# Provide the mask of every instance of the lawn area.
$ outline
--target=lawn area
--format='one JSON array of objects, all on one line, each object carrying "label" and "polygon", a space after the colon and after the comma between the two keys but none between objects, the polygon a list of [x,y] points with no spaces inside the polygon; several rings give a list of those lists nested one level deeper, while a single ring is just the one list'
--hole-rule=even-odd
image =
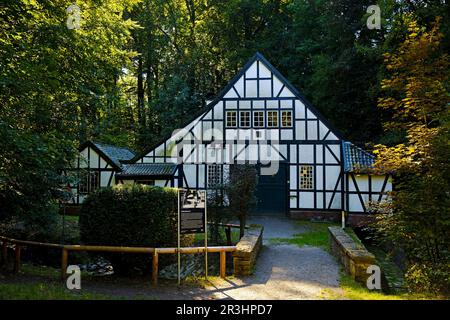
[{"label": "lawn area", "polygon": [[301,247],[306,245],[309,246],[319,247],[327,251],[329,251],[330,236],[328,231],[328,227],[338,225],[334,223],[323,222],[301,221],[297,221],[296,223],[307,230],[305,233],[296,234],[291,238],[274,238],[269,240],[273,244],[292,244],[297,245]]},{"label": "lawn area", "polygon": [[406,292],[398,293],[386,294],[378,291],[372,290],[367,289],[366,287],[352,279],[351,277],[342,270],[341,269],[340,276],[340,286],[342,290],[342,294],[337,294],[328,290],[323,290],[321,296],[323,299],[336,300],[406,300],[441,300],[446,298],[433,294],[414,294]]},{"label": "lawn area", "polygon": [[[234,246],[237,242],[239,242],[240,236],[240,232],[238,228],[231,228],[231,239]],[[198,233],[196,234],[195,235],[194,242],[198,245],[203,245],[204,243],[204,233]],[[225,228],[220,228],[220,239],[225,243],[226,243],[226,239]],[[215,244],[211,244],[209,245],[213,245]]]},{"label": "lawn area", "polygon": [[63,285],[59,285],[46,283],[35,283],[31,284],[27,283],[15,283],[13,284],[0,284],[0,300],[106,300],[113,299],[113,297],[97,294],[89,293],[85,291],[68,290],[63,287]]},{"label": "lawn area", "polygon": [[[114,297],[106,295],[94,293],[86,290],[69,290],[65,288],[65,284],[60,279],[60,270],[54,268],[43,266],[35,266],[31,264],[23,264],[20,272],[17,276],[9,274],[5,276],[0,275],[5,283],[0,283],[0,300],[104,300],[115,299]],[[82,276],[86,277],[87,275]]]}]

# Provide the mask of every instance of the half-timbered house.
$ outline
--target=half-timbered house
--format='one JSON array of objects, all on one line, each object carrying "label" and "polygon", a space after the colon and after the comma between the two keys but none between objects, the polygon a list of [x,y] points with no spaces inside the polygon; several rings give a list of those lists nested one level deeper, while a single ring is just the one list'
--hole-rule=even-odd
[{"label": "half-timbered house", "polygon": [[254,214],[288,215],[294,217],[340,217],[342,211],[355,216],[367,213],[369,201],[383,201],[392,187],[389,176],[371,174],[366,171],[374,163],[374,157],[343,138],[335,128],[258,52],[213,100],[182,128],[143,153],[121,162],[120,170],[115,171],[115,183],[140,183],[198,189],[212,189],[225,179],[230,166],[240,163],[249,162],[255,164],[260,172],[257,193],[258,203]]}]

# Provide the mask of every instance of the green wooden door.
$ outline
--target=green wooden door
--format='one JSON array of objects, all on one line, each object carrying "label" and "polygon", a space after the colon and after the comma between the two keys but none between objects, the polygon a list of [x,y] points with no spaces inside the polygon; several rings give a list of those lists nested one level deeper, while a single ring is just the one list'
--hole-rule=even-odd
[{"label": "green wooden door", "polygon": [[274,175],[259,175],[256,194],[257,200],[257,204],[255,209],[253,215],[270,215],[283,216],[287,214],[287,175],[288,177],[287,169],[287,165],[280,163],[278,172]]}]

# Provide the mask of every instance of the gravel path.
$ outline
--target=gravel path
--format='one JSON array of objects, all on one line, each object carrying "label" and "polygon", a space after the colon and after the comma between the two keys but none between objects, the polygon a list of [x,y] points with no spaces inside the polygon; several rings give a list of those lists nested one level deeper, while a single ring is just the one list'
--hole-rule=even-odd
[{"label": "gravel path", "polygon": [[308,232],[291,220],[265,217],[251,219],[248,224],[256,223],[264,225],[264,245],[257,261],[256,271],[252,276],[223,280],[217,280],[208,288],[216,299],[295,299],[320,299],[322,290],[326,289],[337,294],[341,292],[339,285],[339,265],[331,255],[322,249],[308,246],[301,247],[286,244],[278,245],[270,243],[270,238],[288,238],[297,233]]}]

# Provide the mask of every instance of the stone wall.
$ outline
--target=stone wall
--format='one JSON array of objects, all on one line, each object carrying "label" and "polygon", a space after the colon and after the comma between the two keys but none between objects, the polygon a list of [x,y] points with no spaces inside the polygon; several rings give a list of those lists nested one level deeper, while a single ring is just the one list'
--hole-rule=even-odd
[{"label": "stone wall", "polygon": [[375,265],[375,256],[369,252],[367,250],[362,244],[355,241],[340,227],[328,227],[331,237],[331,251],[343,265],[346,272],[355,280],[365,285],[368,277],[367,269],[369,265]]},{"label": "stone wall", "polygon": [[263,234],[263,226],[259,227],[251,227],[245,231],[245,235],[241,239],[236,245],[237,249],[233,254],[234,269],[235,275],[249,275],[253,273],[256,260],[258,254],[262,246]]}]

